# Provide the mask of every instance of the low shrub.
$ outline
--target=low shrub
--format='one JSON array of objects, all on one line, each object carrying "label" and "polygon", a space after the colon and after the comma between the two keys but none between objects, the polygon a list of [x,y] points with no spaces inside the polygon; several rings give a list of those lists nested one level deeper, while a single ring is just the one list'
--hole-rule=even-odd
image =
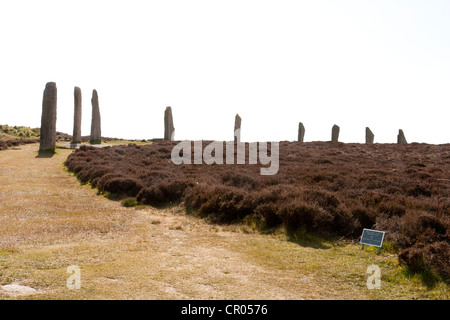
[{"label": "low shrub", "polygon": [[255,213],[260,216],[264,223],[266,227],[271,228],[276,227],[282,224],[282,220],[279,215],[277,215],[278,210],[278,206],[273,203],[263,203],[259,205],[254,209]]},{"label": "low shrub", "polygon": [[359,228],[362,229],[366,228],[371,230],[374,226],[376,222],[376,213],[372,210],[369,208],[365,208],[359,206],[353,209],[352,209],[351,213],[353,217],[359,224]]},{"label": "low shrub", "polygon": [[427,270],[434,270],[445,277],[450,277],[450,246],[448,242],[442,241],[428,244],[419,243],[411,247],[405,249],[400,252],[398,258],[400,264],[406,264],[414,271],[420,272]]},{"label": "low shrub", "polygon": [[436,178],[446,178],[445,174],[450,172],[450,144],[440,145],[410,144],[400,147],[396,144],[379,144],[373,145],[320,142],[304,143],[280,142],[279,171],[275,176],[260,176],[260,165],[226,165],[186,164],[176,165],[171,162],[171,151],[178,142],[168,141],[156,141],[152,144],[139,146],[135,144],[102,148],[83,146],[71,154],[66,161],[66,166],[84,183],[90,183],[101,190],[125,195],[145,204],[160,205],[180,202],[192,212],[207,216],[220,223],[231,223],[248,220],[260,219],[265,227],[272,228],[282,225],[288,229],[335,235],[354,239],[360,236],[363,228],[371,228],[385,231],[387,240],[400,250],[399,259],[414,268],[430,268],[441,273],[446,273],[447,267],[437,255],[446,257],[449,243],[450,187],[443,182],[440,187],[441,197],[440,207],[441,219],[437,219]]},{"label": "low shrub", "polygon": [[145,204],[156,205],[162,205],[168,203],[176,202],[180,201],[187,187],[194,185],[192,184],[194,183],[186,181],[175,180],[167,182],[160,182],[155,184],[148,187],[143,188],[137,195],[137,200]]},{"label": "low shrub", "polygon": [[12,139],[0,141],[0,151],[9,149],[10,147],[22,145],[26,144],[37,143],[39,142],[39,139],[17,138],[19,139]]},{"label": "low shrub", "polygon": [[122,194],[130,196],[135,196],[139,193],[142,188],[142,184],[137,180],[132,178],[116,177],[111,177],[111,178],[103,180],[101,184],[99,184],[99,188],[101,191],[105,191],[116,194]]}]

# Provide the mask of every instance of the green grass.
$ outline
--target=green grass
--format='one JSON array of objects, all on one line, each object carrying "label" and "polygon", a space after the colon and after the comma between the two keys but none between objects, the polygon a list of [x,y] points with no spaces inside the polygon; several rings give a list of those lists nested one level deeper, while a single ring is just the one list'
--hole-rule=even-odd
[{"label": "green grass", "polygon": [[[330,240],[300,231],[296,236],[283,230],[279,230],[271,236],[282,241],[276,242],[268,240],[266,245],[252,241],[241,243],[248,256],[248,259],[255,260],[272,268],[281,269],[286,276],[301,269],[304,276],[314,278],[325,284],[328,283],[330,291],[329,297],[334,295],[330,292],[335,292],[334,298],[341,299],[354,299],[362,293],[370,299],[449,299],[448,283],[437,275],[428,273],[414,273],[406,267],[399,264],[396,254],[389,253],[389,249],[378,254],[378,248],[371,247],[361,250],[361,245],[347,240],[337,239]],[[367,286],[367,280],[369,276],[367,269],[371,264],[379,267],[381,271],[381,289],[370,290]],[[292,246],[288,244],[293,242],[298,246]]]},{"label": "green grass", "polygon": [[125,207],[134,207],[138,205],[139,204],[137,200],[134,198],[127,198],[123,200],[122,199],[121,204]]}]

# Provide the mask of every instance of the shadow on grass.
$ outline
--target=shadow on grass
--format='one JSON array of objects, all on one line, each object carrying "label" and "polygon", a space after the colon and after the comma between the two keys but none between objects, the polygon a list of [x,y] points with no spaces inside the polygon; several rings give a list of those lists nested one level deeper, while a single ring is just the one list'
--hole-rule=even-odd
[{"label": "shadow on grass", "polygon": [[158,205],[154,204],[150,205],[151,204],[146,204],[139,202],[136,198],[126,194],[119,194],[107,192],[104,192],[97,189],[97,193],[98,195],[102,195],[108,199],[113,201],[120,202],[122,206],[130,208],[130,207],[134,207],[137,209],[145,208],[147,207],[151,207],[162,210],[171,208],[177,206],[179,202],[173,203],[167,203]]},{"label": "shadow on grass", "polygon": [[130,207],[135,206],[139,204],[136,199],[136,198],[130,196],[126,194],[119,194],[101,191],[97,189],[97,193],[98,195],[102,195],[108,199],[113,201],[120,202],[121,202],[123,206],[128,207]]},{"label": "shadow on grass", "polygon": [[403,271],[406,276],[406,277],[411,278],[418,277],[424,286],[426,286],[430,290],[435,288],[437,284],[441,283],[442,282],[449,286],[450,282],[450,278],[449,277],[445,278],[440,276],[440,275],[435,272],[431,270],[416,270],[410,267],[406,266]]},{"label": "shadow on grass", "polygon": [[311,233],[302,229],[300,230],[287,230],[286,233],[288,241],[295,243],[303,247],[308,247],[316,249],[330,249],[332,246],[324,244],[330,241],[319,235]]},{"label": "shadow on grass", "polygon": [[[247,225],[261,234],[272,234],[281,229],[286,235],[288,241],[292,242],[304,247],[309,247],[317,249],[330,249],[331,245],[325,244],[333,241],[335,239],[330,236],[325,236],[312,233],[303,229],[293,230],[287,230],[283,227],[279,225],[274,227],[269,227],[261,221],[257,221],[253,219],[246,219],[250,217],[248,216],[241,221],[224,221],[219,217],[212,214],[200,213],[199,210],[189,208],[185,208],[186,214],[195,216],[204,219],[208,224],[227,225]],[[255,222],[254,224],[249,224],[249,220]]]},{"label": "shadow on grass", "polygon": [[51,158],[57,153],[55,152],[57,151],[49,149],[51,150],[39,150],[37,155],[36,158]]}]

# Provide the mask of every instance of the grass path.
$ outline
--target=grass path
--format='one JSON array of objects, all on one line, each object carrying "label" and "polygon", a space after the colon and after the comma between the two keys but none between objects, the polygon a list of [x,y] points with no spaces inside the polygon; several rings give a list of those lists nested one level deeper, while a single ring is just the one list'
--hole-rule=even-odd
[{"label": "grass path", "polygon": [[[150,207],[126,208],[119,203],[100,196],[88,186],[81,186],[75,177],[65,171],[63,163],[71,150],[58,149],[58,153],[50,158],[36,158],[38,144],[34,144],[0,152],[0,285],[17,284],[29,286],[38,290],[36,295],[11,295],[0,289],[0,299],[413,299],[449,299],[448,286],[439,282],[430,290],[415,276],[408,276],[398,265],[396,255],[384,252],[378,256],[373,249],[361,251],[359,245],[348,242],[334,243],[311,241],[309,246],[289,241],[281,232],[274,235],[264,235],[253,232],[246,226],[217,226],[185,214],[181,208],[158,210]],[[368,265],[379,265],[382,275],[381,289],[369,290],[366,285]],[[71,290],[66,287],[67,267],[77,265],[81,270],[81,290]]]}]

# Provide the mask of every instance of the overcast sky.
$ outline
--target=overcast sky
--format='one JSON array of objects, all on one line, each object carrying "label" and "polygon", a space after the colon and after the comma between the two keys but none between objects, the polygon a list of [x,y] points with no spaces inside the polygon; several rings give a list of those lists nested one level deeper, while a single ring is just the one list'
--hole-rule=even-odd
[{"label": "overcast sky", "polygon": [[305,141],[326,141],[331,139],[331,128],[335,123],[341,127],[340,140],[344,142],[364,142],[365,127],[369,126],[375,134],[375,142],[395,143],[398,129],[403,129],[408,142],[450,143],[450,0],[412,0],[370,1],[366,0],[250,1],[179,0],[143,1],[8,1],[0,0],[0,124],[40,127],[43,91],[47,82],[56,82],[58,90],[58,111],[57,130],[71,134],[73,129],[73,86],[81,87],[83,102],[82,135],[90,135],[92,89],[97,89],[102,119],[102,136],[129,138],[151,138],[163,136],[164,107],[172,106],[177,139],[232,140],[235,113],[242,117],[242,141],[269,141],[296,140],[299,121],[306,127]]}]

